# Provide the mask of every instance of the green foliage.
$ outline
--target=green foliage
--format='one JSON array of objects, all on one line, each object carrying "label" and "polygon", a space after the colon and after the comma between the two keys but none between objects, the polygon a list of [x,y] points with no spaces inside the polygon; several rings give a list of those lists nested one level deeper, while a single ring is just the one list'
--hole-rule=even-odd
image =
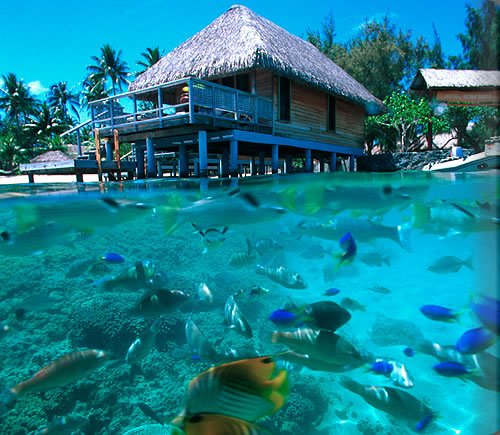
[{"label": "green foliage", "polygon": [[129,72],[127,63],[121,59],[122,51],[113,49],[109,44],[104,44],[100,50],[100,55],[91,57],[93,64],[87,66],[87,70],[89,73],[88,79],[92,85],[91,89],[94,89],[99,82],[101,87],[101,92],[106,90],[106,85],[108,81],[111,83],[112,94],[116,95],[117,88],[122,90],[123,86],[129,83],[127,79]]},{"label": "green foliage", "polygon": [[455,58],[454,61],[457,66],[464,69],[472,69],[495,70],[500,69],[500,62],[498,57],[500,46],[500,30],[499,26],[500,18],[500,9],[495,6],[494,0],[483,0],[481,6],[477,9],[466,4],[466,31],[457,35],[463,47],[463,57]]},{"label": "green foliage", "polygon": [[394,92],[383,101],[388,111],[378,116],[367,117],[365,128],[368,142],[373,143],[376,139],[385,151],[406,151],[418,142],[424,135],[428,133],[428,122],[432,121],[434,133],[445,131],[449,128],[446,118],[440,117],[436,117],[433,113],[427,101],[423,98],[417,99],[403,92]]},{"label": "green foliage", "polygon": [[68,126],[73,124],[68,112],[72,112],[79,121],[80,117],[79,110],[80,106],[79,97],[76,93],[71,92],[67,87],[67,82],[58,82],[50,87],[47,97],[47,103],[50,107],[58,109],[61,114],[61,117]]},{"label": "green foliage", "polygon": [[147,47],[145,52],[143,52],[139,55],[143,57],[143,60],[137,61],[137,65],[142,68],[136,73],[136,77],[141,74],[160,60],[163,54],[158,47],[151,48]]},{"label": "green foliage", "polygon": [[0,166],[2,170],[7,171],[12,171],[16,169],[19,163],[27,161],[26,151],[21,148],[18,144],[15,136],[11,130],[6,132],[0,133]]}]

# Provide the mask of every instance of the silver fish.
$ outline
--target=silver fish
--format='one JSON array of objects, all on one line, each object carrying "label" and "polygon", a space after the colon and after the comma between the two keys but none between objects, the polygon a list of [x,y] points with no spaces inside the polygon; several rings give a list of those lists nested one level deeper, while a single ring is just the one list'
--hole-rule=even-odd
[{"label": "silver fish", "polygon": [[253,337],[252,329],[248,321],[242,313],[232,294],[227,299],[224,310],[224,320],[226,325],[234,329],[239,333],[249,338]]},{"label": "silver fish", "polygon": [[472,257],[463,260],[458,257],[454,256],[443,256],[434,263],[427,268],[434,273],[442,274],[453,273],[457,272],[464,266],[472,270]]},{"label": "silver fish", "polygon": [[288,269],[284,267],[272,268],[274,267],[265,267],[261,265],[256,265],[256,273],[266,276],[285,287],[289,288],[298,289],[303,289],[307,288],[307,284],[303,278],[297,273],[293,272]]},{"label": "silver fish", "polygon": [[157,334],[161,325],[161,318],[157,318],[149,328],[145,331],[132,343],[127,352],[126,357],[126,362],[131,365],[140,365],[142,361],[149,353],[154,343]]},{"label": "silver fish", "polygon": [[198,286],[197,292],[198,294],[198,300],[200,301],[204,301],[210,303],[214,302],[213,301],[213,296],[211,291],[205,282],[201,282]]},{"label": "silver fish", "polygon": [[209,341],[206,337],[199,329],[190,316],[186,322],[185,329],[185,333],[188,344],[192,355],[204,360],[214,363],[218,362],[217,352]]}]

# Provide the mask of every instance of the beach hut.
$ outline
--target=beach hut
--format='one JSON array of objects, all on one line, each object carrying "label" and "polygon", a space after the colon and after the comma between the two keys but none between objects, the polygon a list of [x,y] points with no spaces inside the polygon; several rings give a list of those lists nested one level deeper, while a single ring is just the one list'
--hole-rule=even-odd
[{"label": "beach hut", "polygon": [[[383,106],[370,92],[312,45],[241,5],[235,5],[203,29],[169,53],[133,81],[128,93],[91,103],[94,128],[98,128],[100,136],[112,138],[114,129],[119,132],[121,140],[134,143],[138,162],[138,177],[155,176],[160,167],[157,163],[159,153],[177,156],[177,174],[206,176],[213,164],[221,176],[236,175],[248,164],[250,173],[264,173],[267,166],[272,172],[291,171],[293,158],[304,161],[304,171],[312,171],[314,158],[321,162],[328,161],[335,170],[337,155],[350,157],[352,170],[355,157],[363,153],[365,116],[379,112]],[[145,152],[148,164],[143,164]]]}]

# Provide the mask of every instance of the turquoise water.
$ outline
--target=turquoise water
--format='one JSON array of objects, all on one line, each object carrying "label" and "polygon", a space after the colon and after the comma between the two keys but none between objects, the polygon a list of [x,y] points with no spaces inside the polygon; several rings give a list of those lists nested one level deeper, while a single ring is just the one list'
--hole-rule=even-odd
[{"label": "turquoise water", "polygon": [[[110,354],[106,363],[76,379],[61,380],[59,387],[21,394],[0,420],[0,434],[32,434],[67,415],[71,421],[61,433],[92,434],[120,434],[147,424],[150,433],[170,433],[170,429],[160,427],[135,404],[139,402],[150,406],[161,420],[168,422],[183,410],[188,382],[212,366],[256,355],[274,355],[279,367],[287,370],[291,389],[283,408],[255,423],[275,434],[414,434],[416,409],[424,402],[437,416],[423,432],[449,434],[493,434],[500,426],[498,415],[498,346],[494,344],[478,357],[482,365],[465,377],[444,377],[432,368],[440,361],[431,353],[432,343],[452,346],[465,331],[482,325],[470,308],[470,300],[484,294],[498,298],[497,173],[465,174],[403,173],[372,175],[338,173],[269,177],[206,183],[157,181],[108,184],[11,186],[0,189],[1,242],[0,251],[0,323],[0,389],[12,388],[64,354],[95,348]],[[330,352],[330,341],[310,352],[328,353],[330,359],[316,371],[290,360],[287,343],[272,343],[273,331],[295,331],[310,320],[300,312],[304,305],[327,300],[344,306],[353,317],[335,332],[357,350],[354,363]],[[359,395],[345,388],[345,376],[363,385],[397,388],[418,399],[389,404],[387,413],[370,405]],[[390,378],[367,369],[377,356],[402,363],[410,373],[414,384],[410,389],[395,385]],[[217,354],[212,359],[188,346],[184,327],[189,317],[210,342]],[[252,331],[252,337],[224,324],[224,305],[233,296]],[[167,302],[151,312],[140,300],[158,290],[180,290],[189,296],[184,303]],[[279,266],[304,278],[307,288],[290,288],[257,271],[258,264],[275,274]],[[440,305],[460,312],[456,322],[432,321],[420,312],[421,305]],[[150,347],[135,365],[127,352],[137,337],[147,338],[151,326],[158,319]],[[272,312],[284,306],[302,318],[292,325],[277,325],[268,319]],[[338,241],[350,231],[358,251],[342,263],[339,258],[345,250]],[[108,253],[119,254],[124,262],[111,262],[119,257],[101,258]],[[332,297],[323,294],[331,287],[341,291]],[[402,353],[406,346],[416,351],[412,358]],[[197,289],[205,282],[211,297]],[[265,288],[258,294],[250,294],[255,287]]]}]

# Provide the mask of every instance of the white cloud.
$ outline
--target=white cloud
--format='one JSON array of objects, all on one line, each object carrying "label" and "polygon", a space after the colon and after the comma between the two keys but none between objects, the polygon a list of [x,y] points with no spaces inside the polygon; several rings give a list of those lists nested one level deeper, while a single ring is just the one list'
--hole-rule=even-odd
[{"label": "white cloud", "polygon": [[46,93],[49,89],[43,86],[41,82],[38,80],[34,81],[30,81],[27,85],[29,88],[31,93],[38,96],[39,95]]},{"label": "white cloud", "polygon": [[362,30],[365,26],[367,23],[371,23],[375,22],[377,23],[381,23],[382,21],[386,16],[392,20],[393,22],[399,18],[399,14],[392,12],[385,13],[381,12],[376,12],[378,13],[375,13],[369,17],[365,17],[362,23],[354,27],[353,28],[352,30],[356,32]]}]

